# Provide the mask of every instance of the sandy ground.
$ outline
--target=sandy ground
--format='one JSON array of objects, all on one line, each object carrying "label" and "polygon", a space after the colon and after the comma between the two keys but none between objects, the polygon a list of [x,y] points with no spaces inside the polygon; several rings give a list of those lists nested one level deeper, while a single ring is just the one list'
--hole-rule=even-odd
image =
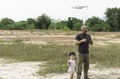
[{"label": "sandy ground", "polygon": [[18,62],[20,63],[16,62],[17,63],[13,62],[9,62],[9,60],[4,59],[0,59],[0,78],[3,79],[42,79],[42,77],[37,76],[36,72],[37,74],[37,71],[42,67],[38,66],[44,63],[40,62]]},{"label": "sandy ground", "polygon": [[[90,79],[119,79],[120,77],[120,68],[106,68],[108,69],[104,68],[97,68],[91,65],[89,72],[89,75]],[[47,79],[69,79],[69,73],[65,73],[63,74],[50,74],[49,78],[44,78]],[[75,73],[74,79],[76,79],[76,75]],[[83,75],[81,79],[84,79]]]},{"label": "sandy ground", "polygon": [[[13,62],[12,60],[12,62],[9,60],[4,59],[0,59],[0,79],[69,79],[69,73],[57,74],[49,74],[45,76],[38,76],[37,72],[38,72],[39,69],[43,68],[42,65],[42,64],[46,64],[42,62]],[[116,79],[120,78],[120,68],[111,68],[107,69],[103,68],[98,68],[94,67],[97,65],[92,64],[94,65],[90,65],[89,75],[91,79]],[[74,79],[76,78],[76,74],[75,73]],[[83,77],[81,78],[83,79]]]},{"label": "sandy ground", "polygon": [[[11,43],[16,41],[20,41],[24,43],[28,43],[39,44],[58,44],[62,45],[60,44],[74,45],[74,41],[76,34],[80,33],[79,32],[75,32],[75,34],[69,34],[60,32],[62,33],[57,32],[59,33],[50,32],[46,33],[48,32],[38,31],[14,31],[0,30],[0,43],[2,43],[6,44]],[[107,45],[113,43],[120,43],[120,32],[94,32],[96,33],[92,33],[91,32],[92,36],[94,42],[94,45]]]}]

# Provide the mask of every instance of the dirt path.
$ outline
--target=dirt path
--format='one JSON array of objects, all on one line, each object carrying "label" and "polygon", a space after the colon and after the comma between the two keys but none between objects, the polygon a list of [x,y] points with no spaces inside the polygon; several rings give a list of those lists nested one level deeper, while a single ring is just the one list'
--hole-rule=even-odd
[{"label": "dirt path", "polygon": [[[1,43],[4,44],[9,44],[13,43],[17,41],[18,42],[28,43],[39,44],[51,44],[66,45],[74,45],[74,41],[76,34],[80,33],[79,32],[75,32],[72,34],[71,32],[73,32],[72,30],[70,33],[70,34],[67,32],[62,32],[46,31],[48,30],[44,31],[28,31],[12,30],[8,31],[10,30],[0,30],[0,45]],[[91,35],[93,39],[94,43],[94,45],[108,45],[112,43],[120,43],[120,32],[91,32]]]},{"label": "dirt path", "polygon": [[10,63],[10,61],[8,64],[8,60],[2,59],[0,59],[0,78],[3,79],[42,79],[42,77],[37,76],[36,73],[39,69],[40,67],[38,66],[44,63],[41,62],[18,62],[20,63],[16,62],[18,63],[12,63],[14,62]]},{"label": "dirt path", "polygon": [[[69,74],[68,73],[58,74],[49,74],[46,76],[38,76],[37,73],[40,68],[42,68],[42,64],[45,64],[42,62],[13,62],[12,60],[12,62],[5,59],[0,59],[0,79],[67,79],[69,78]],[[120,77],[120,68],[106,68],[108,69],[102,68],[96,68],[95,65],[90,65],[90,68],[89,75],[91,79],[119,79]],[[76,76],[77,75],[73,76],[76,77]]]},{"label": "dirt path", "polygon": [[[98,68],[94,67],[97,65],[92,64],[94,65],[90,65],[89,75],[90,79],[120,79],[120,68]],[[47,79],[69,79],[69,74],[67,73],[63,73],[65,74],[49,74],[48,77],[50,78],[44,78]],[[76,75],[75,73],[74,79],[76,79]],[[81,79],[84,79],[83,75]]]}]

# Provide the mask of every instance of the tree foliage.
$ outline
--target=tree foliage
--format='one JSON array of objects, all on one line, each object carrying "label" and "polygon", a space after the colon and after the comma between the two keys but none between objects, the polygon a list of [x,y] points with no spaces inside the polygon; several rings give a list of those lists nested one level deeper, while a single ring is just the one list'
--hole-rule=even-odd
[{"label": "tree foliage", "polygon": [[[34,29],[53,29],[68,30],[76,30],[74,31],[80,30],[80,28],[83,24],[83,20],[73,17],[69,17],[65,20],[57,20],[51,19],[48,15],[44,14],[41,14],[43,15],[36,17],[38,18],[32,19],[34,18],[28,18],[28,19],[24,21],[20,21],[16,22],[13,20],[9,18],[2,18],[0,21],[0,29],[15,30],[19,30]],[[106,15],[105,19],[100,19],[102,18],[96,17],[94,16],[86,20],[85,25],[87,25],[89,28],[89,30],[94,31],[120,31],[120,8],[108,8],[105,13],[105,17]]]},{"label": "tree foliage", "polygon": [[51,23],[51,19],[45,14],[44,14],[40,16],[39,15],[36,22],[37,24],[36,28],[41,29],[48,29]]},{"label": "tree foliage", "polygon": [[49,28],[50,29],[57,29],[66,30],[70,30],[70,29],[67,25],[67,21],[54,21],[56,22],[52,22]]},{"label": "tree foliage", "polygon": [[80,28],[83,24],[83,20],[78,19],[73,17],[69,17],[68,19],[67,26],[72,30],[80,30]]},{"label": "tree foliage", "polygon": [[94,16],[94,17],[88,19],[85,24],[89,27],[89,30],[94,31],[109,31],[110,29],[110,27],[108,23],[107,23],[103,20],[99,18]]},{"label": "tree foliage", "polygon": [[13,23],[14,25],[14,21],[11,19],[7,18],[3,18],[2,20],[1,18],[0,25],[0,29],[8,29]]},{"label": "tree foliage", "polygon": [[106,20],[109,25],[110,25],[111,29],[109,30],[114,31],[119,31],[120,29],[120,8],[108,8],[106,12],[105,11],[106,16]]}]

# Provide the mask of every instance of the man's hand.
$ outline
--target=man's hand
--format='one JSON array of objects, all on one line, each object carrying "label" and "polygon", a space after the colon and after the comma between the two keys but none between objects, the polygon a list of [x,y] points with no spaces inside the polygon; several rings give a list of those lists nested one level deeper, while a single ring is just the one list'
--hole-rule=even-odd
[{"label": "man's hand", "polygon": [[93,41],[92,40],[88,43],[91,45],[93,45]]},{"label": "man's hand", "polygon": [[83,39],[79,41],[83,42],[87,42],[87,40],[85,39]]},{"label": "man's hand", "polygon": [[75,45],[79,45],[84,42],[88,42],[87,41],[86,39],[81,39],[83,40],[77,41],[76,40]]}]

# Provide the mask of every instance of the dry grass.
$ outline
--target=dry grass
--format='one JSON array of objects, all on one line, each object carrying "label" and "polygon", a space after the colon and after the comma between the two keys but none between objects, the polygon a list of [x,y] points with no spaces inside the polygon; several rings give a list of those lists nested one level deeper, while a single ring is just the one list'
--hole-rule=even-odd
[{"label": "dry grass", "polygon": [[[76,46],[70,45],[41,45],[25,44],[18,42],[20,43],[10,44],[1,44],[0,47],[0,57],[5,58],[3,57],[7,58],[11,58],[14,59],[18,61],[42,61],[49,62],[43,67],[46,67],[46,69],[42,71],[42,74],[51,73],[57,73],[55,72],[59,73],[66,72],[67,70],[67,63],[68,57],[69,59],[68,53],[72,51],[75,52],[76,52]],[[110,67],[120,67],[120,62],[119,64],[120,58],[120,52],[119,54],[120,49],[120,45],[114,44],[110,44],[112,45],[103,46],[99,46],[91,47],[90,50],[91,54],[90,52],[90,58],[91,56],[90,62],[94,64],[97,63],[98,63],[99,66]],[[39,73],[41,73],[40,71]]]}]

